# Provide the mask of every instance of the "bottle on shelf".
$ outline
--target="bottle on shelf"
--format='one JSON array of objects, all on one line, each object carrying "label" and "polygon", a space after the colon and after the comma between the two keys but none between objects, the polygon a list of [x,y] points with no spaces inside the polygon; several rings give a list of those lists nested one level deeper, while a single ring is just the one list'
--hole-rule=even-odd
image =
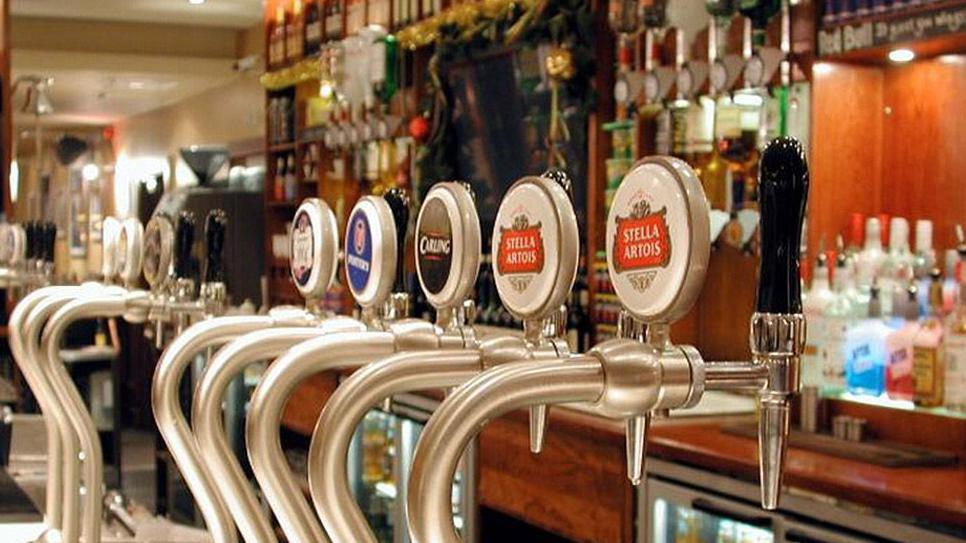
[{"label": "bottle on shelf", "polygon": [[286,164],[284,180],[284,200],[291,202],[296,200],[298,196],[298,182],[295,158],[295,154],[289,154],[286,161]]},{"label": "bottle on shelf", "polygon": [[881,289],[880,295],[884,315],[892,315],[896,314],[897,301],[901,302],[905,295],[905,291],[908,281],[912,279],[912,256],[909,246],[909,222],[903,217],[891,217],[890,223],[889,249],[884,258],[880,267],[879,282]]},{"label": "bottle on shelf", "polygon": [[896,317],[900,319],[897,323],[897,329],[886,338],[886,348],[888,359],[886,370],[886,391],[890,399],[901,400],[912,400],[914,391],[913,360],[913,346],[915,338],[920,329],[919,319],[918,290],[916,283],[909,281],[903,289],[904,299],[898,300],[894,307]]},{"label": "bottle on shelf", "polygon": [[827,306],[824,314],[825,324],[825,338],[821,353],[823,370],[822,374],[824,389],[829,392],[842,392],[845,388],[846,333],[856,320],[856,309],[853,296],[849,294],[852,278],[852,273],[848,259],[840,252],[837,257],[836,271],[833,283],[833,298]]},{"label": "bottle on shelf", "polygon": [[855,257],[862,249],[864,245],[866,219],[864,214],[856,212],[850,214],[848,232],[848,242],[844,249],[846,254],[850,258]]},{"label": "bottle on shelf", "polygon": [[879,396],[885,392],[887,359],[886,340],[894,330],[883,321],[878,286],[873,285],[870,290],[871,296],[868,316],[848,330],[846,336],[846,378],[848,391],[854,394]]},{"label": "bottle on shelf", "polygon": [[321,0],[306,0],[304,15],[304,53],[306,57],[317,55],[320,51],[323,38],[323,20],[320,6]]},{"label": "bottle on shelf", "polygon": [[966,269],[966,246],[961,242],[957,250],[959,258],[958,290],[953,310],[947,317],[945,335],[945,403],[947,408],[956,411],[966,411]]},{"label": "bottle on shelf", "polygon": [[342,0],[323,0],[324,4],[324,25],[325,41],[329,41],[343,38],[343,23]]},{"label": "bottle on shelf", "polygon": [[945,273],[942,287],[943,309],[943,313],[947,315],[952,312],[956,304],[959,287],[959,280],[957,272],[959,268],[960,258],[959,254],[956,249],[947,249],[944,253],[944,267]]},{"label": "bottle on shelf", "polygon": [[276,10],[276,16],[271,28],[269,42],[269,68],[276,69],[282,67],[286,61],[286,18],[284,6],[279,5]]},{"label": "bottle on shelf", "polygon": [[865,231],[865,239],[862,251],[858,254],[855,262],[857,271],[856,282],[859,289],[864,293],[868,293],[875,278],[879,276],[885,256],[883,251],[881,238],[882,232],[882,225],[878,217],[870,217],[866,220]]},{"label": "bottle on shelf", "polygon": [[822,364],[820,355],[826,335],[825,313],[834,299],[834,295],[830,287],[828,263],[828,257],[822,249],[824,243],[820,243],[820,247],[813,274],[812,283],[803,302],[803,311],[806,317],[808,324],[806,331],[806,343],[803,355],[802,376],[803,384],[807,386],[822,386]]},{"label": "bottle on shelf", "polygon": [[302,5],[302,0],[294,0],[292,7],[292,11],[286,15],[286,41],[285,60],[289,63],[293,63],[301,59],[304,54],[304,23]]},{"label": "bottle on shelf", "polygon": [[915,226],[916,253],[914,258],[913,269],[915,277],[920,283],[919,288],[920,313],[925,314],[929,311],[930,302],[929,298],[930,282],[930,273],[937,265],[936,253],[933,247],[933,224],[931,220],[917,220]]},{"label": "bottle on shelf", "polygon": [[278,201],[283,201],[285,198],[285,159],[281,156],[277,156],[273,182],[273,200]]},{"label": "bottle on shelf", "polygon": [[926,407],[935,407],[943,405],[945,363],[943,352],[942,291],[941,272],[934,268],[930,274],[929,297],[929,310],[922,322],[921,327],[914,340],[913,351],[914,403]]}]

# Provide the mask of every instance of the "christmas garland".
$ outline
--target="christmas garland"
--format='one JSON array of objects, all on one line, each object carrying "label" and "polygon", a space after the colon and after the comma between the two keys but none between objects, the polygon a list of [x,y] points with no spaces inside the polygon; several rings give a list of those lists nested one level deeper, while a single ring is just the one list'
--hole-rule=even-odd
[{"label": "christmas garland", "polygon": [[471,59],[495,48],[552,44],[552,51],[545,61],[553,89],[551,117],[549,131],[549,167],[566,165],[556,145],[570,140],[560,105],[562,93],[586,113],[593,107],[594,97],[592,82],[595,58],[594,53],[593,17],[588,0],[480,0],[456,5],[430,18],[400,30],[397,36],[402,47],[412,51],[432,44],[435,48],[429,63],[427,82],[427,99],[422,116],[417,116],[410,124],[410,132],[421,144],[416,158],[423,187],[428,187],[437,181],[453,179],[456,171],[455,161],[459,151],[451,126],[451,94],[442,74],[442,67],[450,63]]}]

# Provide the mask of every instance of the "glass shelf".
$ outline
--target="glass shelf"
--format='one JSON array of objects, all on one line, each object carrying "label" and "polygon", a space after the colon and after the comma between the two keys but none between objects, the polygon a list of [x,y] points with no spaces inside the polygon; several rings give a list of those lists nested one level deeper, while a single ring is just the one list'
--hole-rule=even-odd
[{"label": "glass shelf", "polygon": [[874,396],[855,394],[847,392],[830,392],[822,391],[822,397],[827,398],[853,402],[886,408],[962,419],[966,419],[966,412],[962,411],[957,411],[943,407],[928,407],[916,406],[912,401],[891,399],[886,396]]}]

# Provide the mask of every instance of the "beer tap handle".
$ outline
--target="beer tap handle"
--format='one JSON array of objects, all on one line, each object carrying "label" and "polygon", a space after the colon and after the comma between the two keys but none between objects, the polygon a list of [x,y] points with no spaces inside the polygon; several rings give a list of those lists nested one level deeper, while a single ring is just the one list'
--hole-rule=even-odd
[{"label": "beer tap handle", "polygon": [[405,251],[410,212],[410,200],[406,191],[400,188],[392,188],[385,193],[383,197],[391,209],[396,232],[396,252],[397,256],[394,285],[392,291],[396,293],[402,293],[406,291],[405,272]]},{"label": "beer tap handle", "polygon": [[175,234],[174,261],[174,272],[176,279],[188,279],[191,275],[191,253],[195,235],[195,217],[193,213],[189,211],[182,211],[178,217]]},{"label": "beer tap handle", "polygon": [[223,283],[225,279],[224,261],[223,257],[227,225],[228,221],[227,215],[222,209],[214,209],[207,215],[205,227],[206,245],[206,263],[204,279],[205,283]]},{"label": "beer tap handle", "polygon": [[47,222],[44,226],[43,233],[43,246],[44,252],[42,258],[48,263],[53,264],[55,257],[55,248],[57,229],[55,223],[51,222]]},{"label": "beer tap handle", "polygon": [[751,320],[751,347],[754,363],[767,367],[767,384],[759,393],[759,455],[762,505],[765,509],[777,509],[788,437],[791,399],[799,390],[799,364],[804,345],[805,321],[802,312],[799,272],[799,245],[809,185],[809,174],[803,146],[794,138],[782,137],[771,142],[762,153],[759,180],[761,219],[761,262],[756,311]]},{"label": "beer tap handle", "polygon": [[23,224],[26,242],[25,257],[27,261],[31,261],[35,259],[38,252],[38,240],[36,234],[36,224],[32,221],[28,221]]}]

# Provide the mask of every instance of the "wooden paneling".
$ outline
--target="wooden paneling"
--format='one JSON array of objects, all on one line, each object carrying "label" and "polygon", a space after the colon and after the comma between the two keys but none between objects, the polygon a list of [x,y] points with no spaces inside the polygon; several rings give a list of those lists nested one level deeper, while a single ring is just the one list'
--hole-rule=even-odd
[{"label": "wooden paneling", "polygon": [[337,386],[337,374],[333,372],[325,372],[314,375],[299,385],[289,398],[282,419],[282,423],[286,428],[305,435],[311,435],[314,430],[316,422],[320,415],[323,407]]},{"label": "wooden paneling", "polygon": [[815,254],[821,237],[825,238],[827,248],[833,248],[836,234],[845,234],[849,216],[851,212],[877,213],[881,207],[883,87],[884,74],[880,68],[828,63],[816,64],[813,73],[813,111],[810,162],[811,183],[808,206],[808,234],[809,254]]},{"label": "wooden paneling", "polygon": [[966,55],[956,55],[884,69],[884,106],[889,113],[883,115],[882,194],[881,211],[910,219],[928,218],[934,220],[934,246],[942,249],[955,247],[954,225],[966,223],[966,138],[963,122],[966,117]]}]

